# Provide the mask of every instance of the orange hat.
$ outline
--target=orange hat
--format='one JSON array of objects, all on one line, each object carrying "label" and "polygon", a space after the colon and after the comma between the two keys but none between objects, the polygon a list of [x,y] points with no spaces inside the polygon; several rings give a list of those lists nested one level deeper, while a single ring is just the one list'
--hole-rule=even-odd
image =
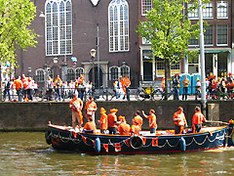
[{"label": "orange hat", "polygon": [[119,110],[114,108],[109,110],[111,111],[109,112],[117,112]]},{"label": "orange hat", "polygon": [[125,117],[120,115],[118,118],[120,122],[122,119],[122,121],[126,121]]},{"label": "orange hat", "polygon": [[101,106],[100,112],[102,113],[106,113],[106,110],[102,107]]},{"label": "orange hat", "polygon": [[229,76],[233,74],[232,73],[228,73]]}]

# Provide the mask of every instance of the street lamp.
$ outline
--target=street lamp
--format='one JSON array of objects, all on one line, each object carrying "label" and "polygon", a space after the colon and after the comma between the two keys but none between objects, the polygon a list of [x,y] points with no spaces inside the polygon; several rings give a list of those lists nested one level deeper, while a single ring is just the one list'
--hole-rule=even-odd
[{"label": "street lamp", "polygon": [[92,81],[94,86],[95,86],[95,82],[94,71],[94,59],[96,55],[96,50],[95,49],[91,49],[90,52],[90,54],[92,58],[92,78],[93,80]]}]

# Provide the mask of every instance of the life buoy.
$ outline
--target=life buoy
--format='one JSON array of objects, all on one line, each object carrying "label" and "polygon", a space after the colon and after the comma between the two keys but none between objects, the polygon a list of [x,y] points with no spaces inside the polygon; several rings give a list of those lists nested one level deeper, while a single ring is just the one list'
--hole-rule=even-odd
[{"label": "life buoy", "polygon": [[184,138],[182,136],[180,139],[180,148],[181,152],[184,152],[186,149],[186,142]]},{"label": "life buoy", "polygon": [[52,142],[52,138],[51,140],[52,134],[52,132],[50,131],[46,131],[45,136],[47,144],[50,145]]},{"label": "life buoy", "polygon": [[99,153],[101,150],[101,143],[99,138],[96,138],[95,141],[95,151]]},{"label": "life buoy", "polygon": [[129,141],[129,145],[134,149],[138,149],[142,148],[143,144],[143,141],[141,137],[139,136],[132,136]]}]

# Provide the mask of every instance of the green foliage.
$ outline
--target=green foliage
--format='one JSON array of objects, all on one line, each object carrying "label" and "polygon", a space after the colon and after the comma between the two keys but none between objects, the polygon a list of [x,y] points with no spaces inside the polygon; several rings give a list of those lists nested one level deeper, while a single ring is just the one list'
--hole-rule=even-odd
[{"label": "green foliage", "polygon": [[37,36],[32,29],[29,28],[31,24],[31,21],[34,20],[36,11],[36,6],[35,8],[34,3],[29,0],[1,0],[0,3],[0,54],[1,62],[4,63],[7,61],[9,61],[13,67],[17,65],[16,56],[16,49],[19,49],[26,50],[27,47],[34,47],[37,42],[36,40]]},{"label": "green foliage", "polygon": [[[190,20],[183,13],[185,9],[184,3],[189,3],[191,0],[163,0],[165,1],[157,0],[153,0],[153,7],[151,11],[147,12],[146,21],[140,22],[137,32],[140,33],[140,36],[145,38],[151,43],[152,55],[159,58],[167,60],[171,63],[175,63],[179,61],[186,56],[190,54],[194,54],[196,51],[188,51],[188,46],[189,40],[193,37],[197,39],[199,35],[199,31],[198,24],[192,25]],[[187,10],[192,11],[197,7],[196,5]],[[197,3],[197,1],[194,2]]]}]

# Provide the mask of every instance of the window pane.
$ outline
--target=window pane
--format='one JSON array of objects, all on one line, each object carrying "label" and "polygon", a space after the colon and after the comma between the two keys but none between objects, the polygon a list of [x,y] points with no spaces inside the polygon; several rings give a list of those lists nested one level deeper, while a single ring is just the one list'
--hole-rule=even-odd
[{"label": "window pane", "polygon": [[152,8],[152,0],[142,0],[141,2],[142,16],[146,15],[146,11],[150,11]]},{"label": "window pane", "polygon": [[217,18],[220,18],[218,19],[223,18],[228,18],[228,3],[226,2],[221,2],[223,3],[219,2],[217,4]]},{"label": "window pane", "polygon": [[209,27],[205,27],[206,32],[204,34],[204,41],[205,45],[213,45],[213,26],[207,26]]},{"label": "window pane", "polygon": [[217,28],[217,44],[227,44],[227,25],[218,25]]}]

